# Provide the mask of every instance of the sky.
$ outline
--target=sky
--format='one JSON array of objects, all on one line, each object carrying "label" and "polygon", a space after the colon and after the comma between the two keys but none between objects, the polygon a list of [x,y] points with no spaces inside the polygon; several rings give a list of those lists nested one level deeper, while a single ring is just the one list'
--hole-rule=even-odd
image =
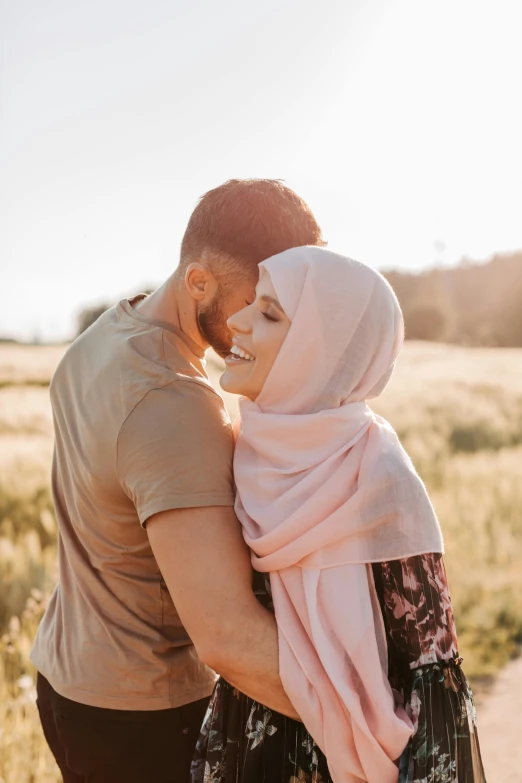
[{"label": "sky", "polygon": [[288,0],[224,0],[93,0],[83,3],[66,0],[0,0],[0,334],[27,340],[63,340],[74,335],[77,313],[85,305],[114,301],[167,278],[175,268],[185,224],[201,193],[232,177],[281,177],[307,201],[319,220],[331,248],[381,269],[400,268],[413,271],[522,248],[522,117],[520,97],[522,5],[516,0]]}]

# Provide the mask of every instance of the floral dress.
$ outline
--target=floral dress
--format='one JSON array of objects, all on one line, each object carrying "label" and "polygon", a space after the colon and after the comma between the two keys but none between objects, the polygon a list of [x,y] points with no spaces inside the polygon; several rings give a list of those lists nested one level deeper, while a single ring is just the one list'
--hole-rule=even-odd
[{"label": "floral dress", "polygon": [[[388,646],[388,677],[397,701],[404,704],[414,726],[414,732],[399,760],[399,783],[486,783],[480,754],[473,697],[461,667],[450,598],[442,554],[428,554],[371,565],[371,569],[385,624]],[[221,678],[216,684],[197,744],[192,767],[192,783],[332,783],[325,757],[301,723],[274,712],[239,692]],[[263,605],[273,611],[268,575],[255,572],[253,582],[255,593]]]}]

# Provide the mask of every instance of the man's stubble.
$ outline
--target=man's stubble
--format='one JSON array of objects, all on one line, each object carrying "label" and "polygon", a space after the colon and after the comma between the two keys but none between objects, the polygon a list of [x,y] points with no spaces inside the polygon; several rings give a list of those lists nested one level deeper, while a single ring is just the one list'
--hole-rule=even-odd
[{"label": "man's stubble", "polygon": [[224,297],[217,294],[213,301],[205,308],[198,311],[197,316],[198,325],[201,333],[208,344],[223,358],[229,355],[232,342],[232,336],[230,331],[227,326],[227,317],[224,308]]}]

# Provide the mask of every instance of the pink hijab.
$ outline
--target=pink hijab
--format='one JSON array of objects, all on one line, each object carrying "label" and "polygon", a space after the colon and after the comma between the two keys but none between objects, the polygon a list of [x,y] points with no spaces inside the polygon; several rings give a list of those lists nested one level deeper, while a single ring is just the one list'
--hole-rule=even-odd
[{"label": "pink hijab", "polygon": [[396,297],[383,276],[367,266],[319,247],[299,247],[280,254],[260,264],[261,274],[269,274],[282,308],[293,323],[257,402],[241,398],[234,466],[237,489],[236,508],[256,571],[269,572],[279,633],[280,669],[283,686],[310,734],[326,756],[334,783],[397,783],[398,769],[394,762],[403,752],[413,728],[402,706],[396,704],[387,676],[387,654],[383,622],[374,587],[370,563],[444,550],[440,528],[423,484],[389,423],[371,411],[365,401],[379,395],[388,383],[403,340],[403,319]]}]

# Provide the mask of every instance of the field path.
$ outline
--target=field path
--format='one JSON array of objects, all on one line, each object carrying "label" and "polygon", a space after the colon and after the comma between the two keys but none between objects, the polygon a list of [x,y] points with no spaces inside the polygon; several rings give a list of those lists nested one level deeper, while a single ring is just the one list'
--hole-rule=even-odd
[{"label": "field path", "polygon": [[477,707],[478,717],[478,730],[487,783],[522,783],[522,657],[507,665],[497,678],[490,692]]}]

